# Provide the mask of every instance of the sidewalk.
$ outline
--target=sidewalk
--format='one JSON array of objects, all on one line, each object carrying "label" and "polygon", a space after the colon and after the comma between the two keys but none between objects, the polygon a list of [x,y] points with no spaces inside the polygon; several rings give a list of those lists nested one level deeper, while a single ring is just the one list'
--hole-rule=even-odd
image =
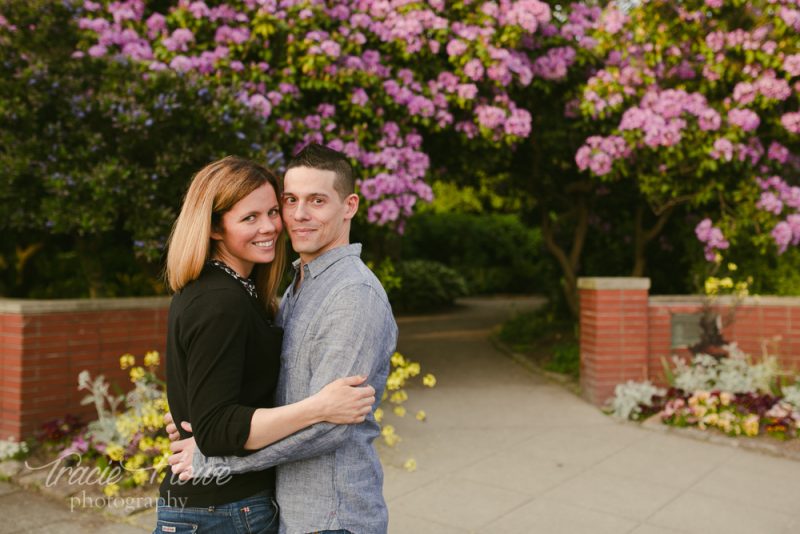
[{"label": "sidewalk", "polygon": [[[394,448],[380,447],[385,470],[385,494],[390,508],[390,534],[504,533],[633,534],[717,533],[778,534],[800,530],[800,511],[795,502],[800,490],[800,462],[652,431],[611,419],[565,389],[525,370],[493,348],[487,337],[493,327],[512,311],[537,305],[537,299],[466,299],[457,310],[437,315],[399,318],[401,352],[438,377],[436,389],[411,388],[406,418],[386,417],[404,440]],[[67,506],[9,484],[0,483],[0,532],[72,532],[139,533],[153,530],[154,514],[149,510],[132,516],[137,526],[110,522],[91,512],[71,513]],[[401,467],[409,456],[415,459],[419,468],[410,474]],[[429,419],[422,424],[409,415],[424,408]]]}]

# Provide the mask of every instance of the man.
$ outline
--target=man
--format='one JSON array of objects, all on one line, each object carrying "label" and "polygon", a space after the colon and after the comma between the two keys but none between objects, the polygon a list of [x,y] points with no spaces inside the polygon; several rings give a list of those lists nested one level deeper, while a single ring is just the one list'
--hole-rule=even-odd
[{"label": "man", "polygon": [[[358,374],[366,376],[380,399],[389,372],[390,358],[396,347],[397,329],[385,292],[377,279],[360,259],[361,244],[349,244],[350,225],[359,205],[351,166],[342,154],[320,145],[309,145],[290,162],[284,179],[283,216],[293,247],[300,257],[294,264],[294,281],[284,294],[276,322],[285,329],[276,402],[281,405],[298,401],[314,393],[336,378]],[[282,533],[294,534],[325,532],[383,533],[387,531],[388,517],[382,490],[383,472],[372,442],[381,432],[371,413],[363,423],[356,425],[317,424],[245,457],[204,458],[191,439],[173,443],[173,472],[199,476],[210,473],[237,473],[277,466],[277,497],[279,502]]]}]

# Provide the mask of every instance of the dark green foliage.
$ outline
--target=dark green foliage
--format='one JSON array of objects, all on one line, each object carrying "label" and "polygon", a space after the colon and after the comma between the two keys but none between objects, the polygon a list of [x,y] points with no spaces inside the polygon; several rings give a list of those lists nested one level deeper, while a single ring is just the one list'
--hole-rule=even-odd
[{"label": "dark green foliage", "polygon": [[516,215],[457,213],[421,213],[410,220],[402,240],[402,258],[407,259],[426,259],[440,262],[458,271],[466,280],[471,292],[476,294],[497,293],[542,293],[555,277],[550,261],[542,247],[541,232],[536,228],[526,227]]},{"label": "dark green foliage", "polygon": [[274,127],[241,106],[231,90],[209,87],[194,78],[167,73],[143,73],[125,60],[72,58],[81,38],[69,2],[13,1],[0,4],[0,12],[19,29],[0,32],[0,230],[5,235],[0,251],[0,294],[11,296],[75,297],[150,294],[163,290],[158,278],[165,243],[191,176],[209,161],[231,154],[263,160],[272,145]]},{"label": "dark green foliage", "polygon": [[456,298],[467,295],[467,285],[458,272],[438,262],[423,260],[410,260],[398,264],[395,269],[395,275],[400,277],[400,285],[389,288],[388,295],[395,311],[409,312],[430,311],[443,308],[452,305]]},{"label": "dark green foliage", "polygon": [[572,340],[571,342],[562,342],[555,345],[551,348],[552,354],[550,359],[545,365],[545,369],[551,371],[576,377],[579,375],[580,363],[580,345]]}]

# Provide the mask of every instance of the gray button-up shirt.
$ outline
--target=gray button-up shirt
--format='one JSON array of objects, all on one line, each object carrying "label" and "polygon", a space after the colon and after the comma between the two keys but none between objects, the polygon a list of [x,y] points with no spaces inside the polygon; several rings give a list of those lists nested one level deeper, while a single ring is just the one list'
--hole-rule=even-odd
[{"label": "gray button-up shirt", "polygon": [[[277,320],[285,330],[281,360],[282,366],[276,394],[277,404],[282,405],[299,401],[315,393],[335,379],[356,374],[369,375],[368,383],[376,389],[376,398],[381,398],[390,366],[390,358],[396,348],[397,328],[386,294],[379,281],[360,259],[361,244],[352,244],[330,250],[304,266],[303,281],[297,292],[293,283],[284,294]],[[387,510],[382,492],[383,474],[380,462],[372,442],[381,432],[371,413],[363,423],[356,425],[315,424],[246,457],[205,457],[196,449],[193,464],[194,473],[223,472],[227,469],[234,473],[258,470],[277,465],[277,496],[280,507],[281,533],[302,534],[319,530],[345,529],[357,534],[385,533],[388,525]],[[299,259],[293,266],[299,271]]]}]

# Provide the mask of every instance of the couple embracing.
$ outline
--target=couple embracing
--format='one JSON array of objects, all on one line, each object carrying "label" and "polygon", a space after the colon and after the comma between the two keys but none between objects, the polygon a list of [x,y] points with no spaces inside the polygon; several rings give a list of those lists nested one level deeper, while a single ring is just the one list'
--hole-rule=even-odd
[{"label": "couple embracing", "polygon": [[[168,425],[173,453],[169,460],[173,474],[163,481],[155,533],[207,532],[220,533],[251,532],[301,534],[315,532],[367,534],[386,532],[388,519],[382,492],[383,472],[372,442],[381,432],[371,412],[376,398],[382,395],[397,337],[397,327],[382,285],[360,259],[361,246],[349,242],[350,225],[359,205],[352,168],[345,155],[320,145],[309,145],[290,161],[282,184],[271,171],[242,158],[228,157],[208,165],[194,176],[171,236],[167,260],[167,280],[175,294],[169,311],[167,349],[167,393],[173,424]],[[284,227],[299,258],[293,265],[294,276],[278,307],[277,291],[283,275],[286,252],[282,234]]]}]

